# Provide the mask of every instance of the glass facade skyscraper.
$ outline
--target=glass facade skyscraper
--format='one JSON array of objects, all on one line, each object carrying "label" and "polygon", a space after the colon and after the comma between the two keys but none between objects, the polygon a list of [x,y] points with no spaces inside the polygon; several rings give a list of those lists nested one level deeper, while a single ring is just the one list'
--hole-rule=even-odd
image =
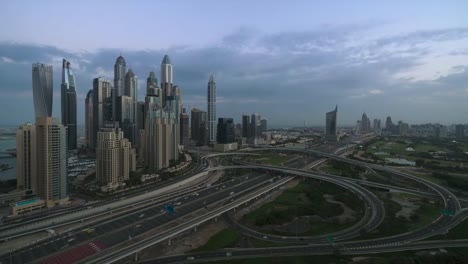
[{"label": "glass facade skyscraper", "polygon": [[61,99],[62,124],[67,127],[68,132],[67,135],[68,148],[71,150],[77,148],[77,120],[76,89],[76,85],[74,76],[71,70],[70,63],[63,58],[62,67]]},{"label": "glass facade skyscraper", "polygon": [[208,140],[210,145],[212,145],[216,143],[217,138],[216,133],[217,135],[216,118],[216,83],[215,83],[213,75],[211,75],[209,79],[208,86],[208,96],[207,100],[208,104]]},{"label": "glass facade skyscraper", "polygon": [[32,64],[32,66],[33,95],[34,103],[35,117],[52,117],[53,76],[53,70],[51,65],[47,65],[39,63]]}]

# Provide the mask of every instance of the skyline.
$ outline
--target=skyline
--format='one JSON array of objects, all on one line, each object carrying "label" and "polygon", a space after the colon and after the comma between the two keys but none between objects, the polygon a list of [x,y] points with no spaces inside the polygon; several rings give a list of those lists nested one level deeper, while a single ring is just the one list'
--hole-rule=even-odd
[{"label": "skyline", "polygon": [[[138,5],[156,10],[162,7],[182,15],[183,19],[176,19],[164,27],[154,27],[153,20],[162,20],[172,12],[162,13],[160,18],[137,19],[113,23],[112,27],[92,28],[85,26],[99,17],[94,11],[85,14],[78,20],[71,19],[65,29],[58,25],[45,35],[40,35],[43,31],[32,26],[38,9],[59,14],[53,18],[44,19],[44,26],[62,20],[57,9],[76,7],[77,13],[86,9],[86,5],[68,4],[59,8],[50,0],[43,7],[32,2],[22,13],[24,17],[13,17],[20,4],[7,2],[5,15],[0,20],[4,24],[12,24],[16,27],[2,29],[0,36],[0,89],[4,95],[0,100],[0,119],[3,124],[15,126],[33,120],[32,85],[29,75],[32,62],[38,62],[54,66],[54,87],[60,87],[60,69],[63,57],[72,63],[77,85],[78,125],[84,125],[84,101],[93,79],[101,76],[109,80],[113,80],[113,64],[120,53],[139,78],[137,99],[142,100],[145,94],[145,80],[151,70],[159,72],[161,59],[166,52],[171,58],[174,68],[174,76],[181,88],[184,106],[189,110],[194,107],[206,110],[206,81],[211,73],[215,75],[218,89],[217,108],[218,116],[233,117],[237,124],[241,122],[241,115],[256,112],[268,118],[270,127],[300,126],[305,121],[312,126],[325,124],[324,114],[337,103],[342,111],[338,116],[338,126],[352,126],[365,111],[371,119],[378,118],[384,120],[387,116],[409,123],[468,123],[463,113],[468,112],[468,49],[463,46],[468,38],[468,22],[462,18],[468,4],[453,2],[446,4],[424,3],[374,5],[363,1],[332,8],[331,5],[302,3],[304,11],[278,3],[256,17],[255,12],[266,3],[258,1],[243,13],[244,19],[230,17],[221,11],[210,18],[199,21],[199,9],[219,10],[229,5],[234,14],[245,2],[211,6],[209,0],[195,7],[190,4],[159,4]],[[111,33],[122,24],[139,29],[134,31],[128,30],[129,37],[121,41]],[[97,10],[101,7],[113,11],[129,8],[128,3],[119,2],[114,5],[104,1],[92,6]],[[54,89],[54,117],[60,117],[60,89]],[[60,35],[70,26],[79,30],[64,42],[60,42]],[[329,19],[319,11],[308,17],[306,10],[329,11]],[[214,25],[215,20],[222,17],[225,27]],[[81,28],[73,24],[83,20],[87,22]],[[282,19],[269,19],[284,12]],[[342,17],[347,7],[352,11]],[[98,29],[104,32],[101,36],[95,33]],[[154,36],[147,36],[150,30],[155,32]]]}]

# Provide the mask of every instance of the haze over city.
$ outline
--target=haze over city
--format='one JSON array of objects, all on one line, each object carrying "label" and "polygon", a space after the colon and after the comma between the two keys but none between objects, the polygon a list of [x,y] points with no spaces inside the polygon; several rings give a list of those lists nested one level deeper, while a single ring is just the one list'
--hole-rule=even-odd
[{"label": "haze over city", "polygon": [[216,76],[218,116],[233,116],[238,123],[242,113],[262,113],[272,127],[311,125],[325,125],[323,113],[331,110],[337,103],[342,111],[338,116],[338,125],[354,125],[364,111],[372,118],[384,118],[390,114],[394,119],[412,123],[436,122],[447,124],[465,122],[468,109],[468,50],[466,46],[468,36],[467,3],[463,1],[422,1],[377,3],[370,1],[336,2],[332,3],[301,1],[271,3],[267,1],[238,1],[219,4],[215,1],[204,1],[169,3],[150,1],[82,1],[74,3],[59,1],[8,1],[3,4],[0,21],[3,26],[0,32],[0,124],[14,126],[33,119],[31,64],[35,62],[50,64],[54,66],[54,116],[59,116],[60,80],[62,57],[72,63],[77,85],[78,125],[84,125],[84,99],[88,90],[92,88],[92,79],[101,76],[112,80],[114,60],[121,54],[139,78],[138,99],[144,98],[145,80],[151,70],[159,72],[161,59],[166,53],[171,56],[175,78],[182,91],[183,104],[188,108],[206,106],[206,83],[211,72]]}]

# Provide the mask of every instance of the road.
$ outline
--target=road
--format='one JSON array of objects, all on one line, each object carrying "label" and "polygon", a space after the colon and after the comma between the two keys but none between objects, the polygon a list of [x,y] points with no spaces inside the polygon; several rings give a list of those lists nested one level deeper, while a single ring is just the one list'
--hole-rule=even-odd
[{"label": "road", "polygon": [[334,254],[338,252],[342,255],[356,255],[371,254],[403,251],[412,250],[431,249],[457,247],[468,247],[468,239],[464,240],[444,240],[422,241],[409,244],[389,244],[384,247],[377,246],[359,247],[345,247],[346,244],[340,245],[340,247],[336,247],[330,244],[323,244],[302,246],[286,247],[257,248],[245,249],[226,249],[215,251],[197,253],[162,257],[140,262],[142,264],[148,264],[152,263],[157,264],[180,263],[192,263],[209,261],[254,258],[265,257],[288,256],[326,255]]},{"label": "road", "polygon": [[[55,236],[45,241],[27,247],[12,253],[12,258],[15,263],[25,263],[48,256],[52,252],[65,252],[73,251],[79,248],[85,249],[91,243],[96,243],[103,244],[104,248],[112,247],[122,242],[129,240],[130,236],[134,238],[155,228],[173,221],[188,215],[196,211],[228,199],[232,199],[232,192],[239,194],[243,192],[248,192],[253,191],[263,185],[270,180],[266,175],[259,177],[251,177],[247,180],[241,178],[213,186],[204,190],[201,190],[191,194],[163,203],[159,203],[102,223],[85,226],[79,231],[67,233],[59,236]],[[175,213],[170,213],[163,207],[166,205],[173,205],[175,209]],[[3,263],[8,263],[9,254],[0,257]]]}]

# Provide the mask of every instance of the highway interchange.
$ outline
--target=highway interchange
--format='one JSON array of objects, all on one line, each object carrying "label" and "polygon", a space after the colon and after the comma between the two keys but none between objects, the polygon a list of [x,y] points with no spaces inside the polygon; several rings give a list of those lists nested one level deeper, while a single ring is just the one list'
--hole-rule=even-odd
[{"label": "highway interchange", "polygon": [[[443,202],[445,209],[456,214],[453,216],[441,215],[428,226],[399,235],[369,240],[339,242],[336,246],[327,242],[326,236],[300,237],[275,236],[263,234],[233,222],[226,213],[278,187],[293,178],[289,175],[313,178],[331,182],[349,190],[360,196],[365,204],[365,214],[359,223],[332,235],[336,241],[358,237],[362,229],[369,231],[378,227],[384,218],[385,212],[382,202],[371,192],[362,186],[367,184],[358,180],[293,168],[243,163],[235,166],[219,166],[213,159],[223,154],[205,155],[196,166],[183,180],[190,179],[193,174],[207,178],[218,171],[237,169],[246,169],[263,172],[269,171],[282,176],[273,178],[263,173],[238,178],[214,184],[207,184],[206,180],[194,181],[193,186],[177,192],[170,192],[161,197],[151,196],[147,193],[133,195],[128,199],[110,202],[100,205],[118,211],[124,206],[130,206],[137,198],[139,202],[150,199],[144,206],[134,208],[105,220],[72,230],[1,256],[1,263],[72,263],[81,261],[83,263],[108,263],[117,261],[157,243],[167,240],[179,233],[192,229],[211,219],[217,219],[222,215],[227,222],[233,225],[244,234],[261,239],[277,242],[310,243],[306,246],[299,246],[251,249],[239,249],[166,257],[153,259],[151,263],[174,263],[193,259],[197,261],[232,258],[245,258],[254,256],[328,254],[339,250],[343,254],[359,254],[436,247],[468,246],[468,241],[424,241],[419,241],[434,235],[445,233],[468,216],[468,211],[461,208],[459,200],[453,193],[443,187],[414,176],[387,167],[344,158],[334,154],[320,152],[308,149],[273,148],[251,149],[252,155],[257,151],[289,151],[336,160],[390,174],[425,185],[429,191],[423,192],[408,188],[406,191],[428,196],[438,195]],[[14,229],[0,229],[0,237],[16,236],[51,228],[50,224],[36,228],[26,227],[20,223],[14,225]],[[166,205],[175,207],[175,213],[167,212]],[[77,219],[72,217],[62,222],[66,225]],[[153,231],[165,226],[169,229],[163,231]],[[392,187],[381,183],[381,188]],[[43,221],[52,221],[48,218]]]}]

